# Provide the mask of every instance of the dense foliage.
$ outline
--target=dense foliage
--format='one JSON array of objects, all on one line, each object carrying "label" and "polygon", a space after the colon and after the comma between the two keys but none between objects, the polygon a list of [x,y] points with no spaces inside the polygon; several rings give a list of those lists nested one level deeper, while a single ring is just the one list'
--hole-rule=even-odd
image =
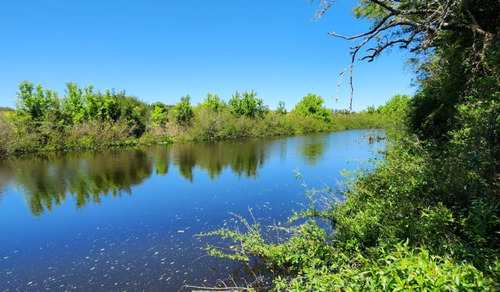
[{"label": "dense foliage", "polygon": [[203,102],[193,107],[189,94],[183,97],[174,105],[167,105],[161,102],[156,102],[149,105],[132,96],[128,96],[123,92],[106,89],[104,93],[94,91],[93,85],[82,88],[75,83],[68,81],[64,96],[60,98],[57,92],[24,80],[19,85],[16,102],[17,110],[5,109],[0,112],[0,155],[11,155],[28,152],[35,152],[52,150],[89,149],[113,146],[171,142],[177,140],[214,140],[277,135],[291,135],[304,133],[378,127],[384,125],[389,119],[379,114],[338,112],[334,113],[322,106],[321,96],[308,95],[299,103],[298,107],[313,96],[315,100],[320,102],[309,109],[307,113],[297,110],[288,113],[282,101],[276,111],[271,111],[258,97],[255,91],[236,92],[226,104],[217,94],[208,94]]},{"label": "dense foliage", "polygon": [[324,101],[321,97],[314,94],[308,94],[296,105],[294,110],[300,115],[305,116],[305,117],[310,116],[315,118],[321,120],[329,122],[332,120],[332,112],[323,105]]},{"label": "dense foliage", "polygon": [[[414,1],[364,0],[354,8],[354,15],[373,22],[373,30],[350,39],[365,38],[361,45],[354,47],[354,56],[364,44],[375,41],[365,58],[371,60],[391,45],[401,44],[417,53],[411,60],[418,74],[419,89],[415,97],[397,96],[380,108],[369,107],[367,112],[391,117],[401,125],[392,128],[383,160],[374,161],[376,167],[372,170],[362,170],[346,175],[346,181],[335,191],[328,189],[322,193],[310,189],[311,205],[293,218],[303,220],[289,226],[275,226],[263,228],[256,222],[250,224],[241,216],[242,229],[223,229],[210,233],[233,241],[226,250],[209,245],[210,254],[244,262],[256,273],[263,268],[271,283],[256,276],[254,282],[245,279],[243,283],[251,283],[247,289],[289,291],[500,291],[500,16],[500,2],[467,0],[451,1]],[[335,1],[321,1],[323,14]]]},{"label": "dense foliage", "polygon": [[253,90],[250,92],[245,91],[241,94],[237,92],[232,97],[228,103],[231,108],[232,112],[237,115],[241,115],[245,116],[250,117],[262,116],[264,114],[268,111],[267,107],[263,105],[263,100],[256,98],[257,93]]}]

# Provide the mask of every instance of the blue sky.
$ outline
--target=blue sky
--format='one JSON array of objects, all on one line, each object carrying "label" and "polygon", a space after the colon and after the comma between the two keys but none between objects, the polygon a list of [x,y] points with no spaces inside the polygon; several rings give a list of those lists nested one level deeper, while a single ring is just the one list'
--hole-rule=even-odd
[{"label": "blue sky", "polygon": [[[0,106],[14,106],[18,84],[25,79],[57,91],[63,97],[66,81],[76,82],[83,87],[93,83],[95,89],[103,91],[107,88],[124,91],[148,103],[158,101],[174,105],[183,95],[190,94],[193,104],[203,100],[208,92],[217,94],[227,102],[234,92],[254,89],[272,110],[281,99],[290,110],[307,92],[322,96],[328,108],[345,109],[349,105],[350,90],[346,79],[335,102],[336,89],[340,72],[350,63],[349,46],[355,43],[327,36],[328,30],[350,35],[364,31],[369,25],[351,17],[349,12],[355,2],[351,0],[338,1],[319,22],[311,21],[319,3],[302,0],[193,0],[189,1],[151,0],[138,1],[120,0],[18,0],[0,2]],[[371,63],[357,62],[354,74],[355,91],[353,109],[362,110],[368,106],[384,104],[391,96],[400,93],[412,94],[415,89],[409,86],[413,77],[410,69],[404,67],[405,53],[396,49]]]}]

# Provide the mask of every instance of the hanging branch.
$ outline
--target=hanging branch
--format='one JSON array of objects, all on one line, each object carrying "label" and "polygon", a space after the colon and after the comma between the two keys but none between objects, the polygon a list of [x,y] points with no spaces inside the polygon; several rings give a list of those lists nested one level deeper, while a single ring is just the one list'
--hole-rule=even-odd
[{"label": "hanging branch", "polygon": [[[398,44],[400,49],[408,49],[412,52],[423,51],[434,46],[435,42],[443,31],[454,31],[471,33],[474,37],[473,57],[479,60],[479,67],[483,68],[485,52],[492,43],[495,38],[494,34],[482,28],[469,8],[466,0],[446,1],[432,0],[423,5],[418,1],[412,2],[397,0],[364,0],[360,5],[376,5],[384,10],[380,17],[374,19],[376,24],[369,31],[353,36],[347,36],[333,32],[327,32],[331,36],[351,41],[361,41],[358,45],[350,47],[351,62],[340,74],[339,82],[336,91],[336,99],[345,74],[349,70],[349,81],[351,92],[349,111],[351,111],[354,92],[353,77],[354,65],[356,61],[366,60],[370,63],[385,50]],[[322,0],[315,15],[317,21],[321,18],[336,0]],[[358,57],[359,52],[367,46],[363,56]]]}]

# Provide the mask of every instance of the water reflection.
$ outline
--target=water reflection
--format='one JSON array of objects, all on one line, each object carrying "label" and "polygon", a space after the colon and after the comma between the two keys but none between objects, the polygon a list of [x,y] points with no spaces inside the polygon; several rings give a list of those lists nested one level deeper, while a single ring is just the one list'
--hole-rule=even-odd
[{"label": "water reflection", "polygon": [[65,155],[56,157],[23,159],[5,161],[0,167],[0,172],[10,174],[10,180],[15,187],[23,190],[26,202],[32,214],[37,216],[42,214],[65,201],[67,194],[71,195],[77,208],[81,208],[90,202],[99,203],[102,196],[119,196],[123,193],[130,193],[131,187],[142,183],[144,179],[150,177],[152,172],[151,161],[144,150],[117,150],[108,152],[96,153],[90,152],[78,155]]},{"label": "water reflection", "polygon": [[[89,152],[56,156],[5,160],[0,163],[0,192],[9,183],[24,192],[26,204],[34,217],[43,214],[71,198],[77,208],[82,208],[91,203],[99,204],[104,196],[119,197],[124,194],[131,194],[131,188],[142,183],[154,173],[166,176],[174,165],[178,170],[178,174],[193,183],[196,168],[205,171],[211,180],[219,178],[225,168],[240,177],[258,178],[258,173],[270,156],[285,157],[286,144],[282,138],[240,140],[212,143],[195,143],[158,146],[133,149],[120,149],[103,152]],[[302,140],[296,151],[305,158],[310,165],[314,165],[323,154],[326,143],[323,136],[317,136],[312,139]]]},{"label": "water reflection", "polygon": [[205,171],[209,176],[213,180],[219,177],[225,168],[230,168],[233,172],[239,176],[252,177],[256,178],[258,174],[257,170],[262,167],[265,161],[270,156],[270,148],[275,144],[276,140],[264,140],[251,139],[243,141],[241,140],[223,142],[205,143],[178,145],[172,147],[174,164],[178,166],[181,176],[193,182],[193,169],[197,167]]},{"label": "water reflection", "polygon": [[297,146],[297,152],[301,154],[306,160],[309,165],[314,165],[321,161],[327,145],[326,141],[323,135],[316,135],[312,136],[309,136],[308,139],[301,139]]},{"label": "water reflection", "polygon": [[363,130],[302,137],[250,139],[213,143],[183,144],[101,152],[90,152],[46,157],[0,160],[0,269],[0,291],[39,291],[43,290],[114,291],[140,290],[153,291],[179,291],[184,284],[203,285],[214,283],[231,275],[237,280],[249,272],[241,268],[238,274],[230,272],[243,267],[238,263],[207,257],[204,248],[207,244],[225,245],[222,239],[209,237],[200,238],[193,235],[224,227],[233,228],[238,226],[238,220],[230,212],[248,217],[251,208],[253,218],[264,226],[285,223],[292,210],[307,204],[301,180],[295,180],[293,170],[299,168],[309,187],[320,187],[340,179],[339,172],[345,168],[354,169],[362,164],[346,162],[346,158],[372,158],[375,144],[364,143]]}]

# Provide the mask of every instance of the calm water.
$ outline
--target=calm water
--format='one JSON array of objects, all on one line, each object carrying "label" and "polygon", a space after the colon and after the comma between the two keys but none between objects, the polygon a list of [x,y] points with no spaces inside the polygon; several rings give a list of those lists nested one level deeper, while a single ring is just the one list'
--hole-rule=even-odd
[{"label": "calm water", "polygon": [[[179,291],[184,284],[200,285],[211,284],[229,275],[240,266],[236,263],[208,257],[203,249],[207,243],[216,245],[222,241],[216,237],[195,237],[198,233],[234,226],[236,219],[230,212],[250,218],[248,208],[262,225],[285,222],[292,209],[301,209],[300,204],[305,202],[303,182],[312,187],[334,186],[341,178],[339,171],[368,165],[347,160],[373,157],[382,144],[369,144],[364,136],[368,132],[357,130],[329,134],[287,138],[267,138],[211,143],[167,145],[125,150],[72,154],[50,157],[0,161],[0,291],[76,290],[81,291]],[[297,167],[304,178],[295,179]]]}]

